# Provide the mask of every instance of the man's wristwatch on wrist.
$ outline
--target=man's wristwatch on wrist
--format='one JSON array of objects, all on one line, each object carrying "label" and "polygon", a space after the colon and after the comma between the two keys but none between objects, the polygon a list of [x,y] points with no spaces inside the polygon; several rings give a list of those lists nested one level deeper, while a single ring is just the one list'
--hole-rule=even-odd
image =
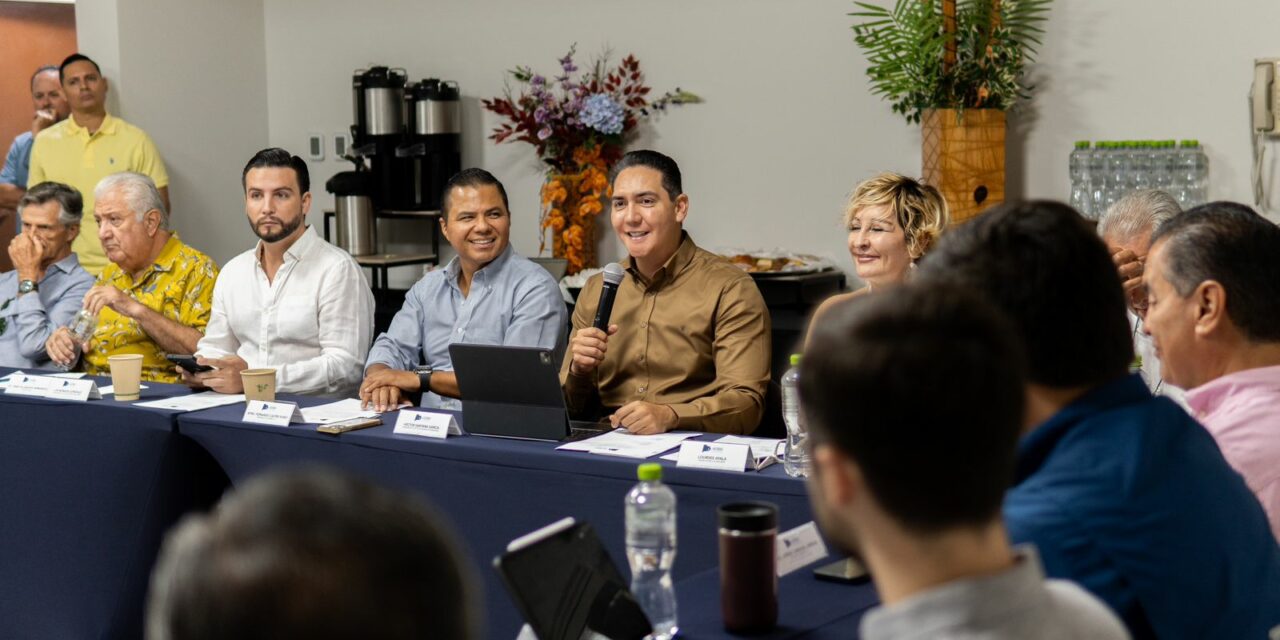
[{"label": "man's wristwatch on wrist", "polygon": [[428,365],[422,365],[414,368],[414,373],[418,375],[420,386],[419,392],[425,394],[430,391],[430,380],[433,369]]},{"label": "man's wristwatch on wrist", "polygon": [[21,280],[18,289],[19,293],[22,294],[33,292],[38,290],[38,283],[33,280],[25,279],[27,280]]}]

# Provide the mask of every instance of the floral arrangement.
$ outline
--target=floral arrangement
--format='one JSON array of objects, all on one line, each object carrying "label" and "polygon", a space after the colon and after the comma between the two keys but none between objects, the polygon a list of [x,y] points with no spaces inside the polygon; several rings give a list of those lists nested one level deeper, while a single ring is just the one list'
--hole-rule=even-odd
[{"label": "floral arrangement", "polygon": [[702,102],[698,96],[678,88],[650,101],[651,88],[645,85],[639,62],[634,55],[627,55],[616,67],[610,68],[608,52],[600,56],[581,75],[575,62],[576,44],[559,60],[560,74],[552,78],[536,73],[529,67],[519,66],[508,73],[523,89],[515,96],[509,84],[503,96],[482,101],[483,107],[506,120],[489,135],[496,143],[525,142],[534,146],[540,160],[547,166],[548,176],[541,193],[542,213],[540,226],[545,249],[545,231],[551,230],[553,256],[567,258],[569,275],[595,265],[594,246],[595,219],[603,210],[603,199],[609,196],[608,171],[624,154],[624,148],[641,120],[666,110],[668,106]]}]

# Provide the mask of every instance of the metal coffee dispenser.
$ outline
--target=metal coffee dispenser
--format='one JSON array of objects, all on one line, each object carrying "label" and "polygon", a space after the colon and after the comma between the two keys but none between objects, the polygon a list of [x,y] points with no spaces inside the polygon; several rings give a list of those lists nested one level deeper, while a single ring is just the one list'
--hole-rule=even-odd
[{"label": "metal coffee dispenser", "polygon": [[326,190],[334,195],[336,219],[336,245],[347,251],[353,256],[371,255],[377,253],[376,230],[376,219],[371,196],[371,173],[363,170],[357,164],[357,170],[337,173],[326,182]]},{"label": "metal coffee dispenser", "polygon": [[405,208],[413,210],[439,210],[442,189],[447,180],[461,169],[460,144],[461,137],[460,94],[457,83],[430,78],[410,86],[407,97],[408,127],[405,143],[396,148],[397,161],[406,163],[402,173],[408,173],[408,179],[400,185],[399,200]]},{"label": "metal coffee dispenser", "polygon": [[396,149],[403,142],[405,130],[404,97],[408,77],[404,69],[375,66],[366,70],[357,70],[353,78],[353,104],[356,122],[352,127],[352,152],[357,156],[369,158],[371,166],[371,195],[374,205],[382,210],[400,208],[402,201],[397,196],[397,186],[404,183],[410,177],[402,162],[397,162]]}]

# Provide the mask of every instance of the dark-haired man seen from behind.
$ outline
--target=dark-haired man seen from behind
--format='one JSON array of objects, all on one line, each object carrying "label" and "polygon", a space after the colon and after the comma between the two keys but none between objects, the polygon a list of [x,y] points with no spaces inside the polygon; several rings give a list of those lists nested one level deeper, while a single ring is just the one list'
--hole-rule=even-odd
[{"label": "dark-haired man seen from behind", "polygon": [[1102,602],[1071,582],[1045,579],[1034,545],[1011,546],[999,512],[1003,496],[1013,476],[1014,454],[1024,410],[1025,358],[1007,319],[965,289],[909,284],[890,295],[837,304],[809,338],[800,376],[803,407],[810,427],[814,469],[808,483],[815,514],[826,537],[867,563],[882,601],[862,618],[859,635],[866,640],[921,638],[1058,639],[1100,640],[1129,638],[1121,623]]},{"label": "dark-haired man seen from behind", "polygon": [[999,205],[948,234],[917,270],[917,281],[975,289],[1009,317],[1027,349],[1029,371],[1023,436],[1018,448],[1014,484],[1005,497],[1004,516],[1012,541],[1035,543],[1048,575],[1074,580],[1113,607],[1136,638],[1265,638],[1280,621],[1280,551],[1257,499],[1225,459],[1210,434],[1169,398],[1152,396],[1141,376],[1127,373],[1133,351],[1124,293],[1108,250],[1089,225],[1070,206],[1040,201]]},{"label": "dark-haired man seen from behind", "polygon": [[457,255],[443,268],[428,273],[411,288],[387,331],[379,336],[369,354],[360,395],[363,404],[388,411],[406,402],[409,394],[421,394],[420,406],[461,410],[460,393],[448,347],[454,343],[489,344],[553,349],[557,357],[563,349],[567,311],[557,283],[547,270],[516,253],[509,243],[511,219],[505,188],[491,173],[470,167],[449,178],[442,195],[441,231]]},{"label": "dark-haired man seen from behind", "polygon": [[560,374],[570,415],[584,420],[608,416],[613,425],[643,435],[682,429],[741,434],[752,433],[761,420],[770,372],[770,321],[763,298],[750,276],[725,259],[699,248],[682,226],[689,210],[689,197],[682,190],[680,170],[674,160],[653,150],[629,151],[612,171],[611,223],[630,257],[621,263],[627,273],[618,288],[607,332],[592,326],[602,289],[602,274],[591,277],[582,290],[573,317],[573,335]]},{"label": "dark-haired man seen from behind", "polygon": [[196,351],[200,363],[215,367],[214,371],[192,375],[178,368],[185,382],[194,387],[208,387],[222,393],[242,393],[241,371],[251,368],[275,368],[277,392],[348,397],[357,389],[372,333],[374,300],[360,267],[348,253],[324,241],[306,221],[311,202],[309,171],[303,160],[281,148],[267,148],[252,156],[241,173],[246,213],[251,229],[260,239],[256,246],[226,263],[214,287],[211,316]]},{"label": "dark-haired man seen from behind", "polygon": [[1165,377],[1173,384],[1188,389],[1186,400],[1191,410],[1217,441],[1226,459],[1240,472],[1268,514],[1273,533],[1280,540],[1280,228],[1244,205],[1216,201],[1199,207],[1158,227],[1153,238],[1150,261],[1145,277],[1149,306],[1145,328],[1167,363]]},{"label": "dark-haired man seen from behind", "polygon": [[47,367],[50,361],[44,345],[55,329],[68,323],[80,309],[85,294],[93,287],[94,278],[81,267],[70,247],[79,230],[82,217],[82,198],[73,188],[57,183],[41,183],[25,193],[18,203],[18,213],[23,222],[23,232],[10,242],[7,251],[16,268],[0,275],[0,366],[19,367]]},{"label": "dark-haired man seen from behind", "polygon": [[147,640],[421,640],[429,638],[468,640],[480,637],[474,573],[443,519],[413,495],[380,487],[336,469],[318,468],[262,474],[229,493],[210,514],[190,515],[167,534],[152,577],[147,600]]},{"label": "dark-haired man seen from behind", "polygon": [[[78,53],[67,57],[59,67],[61,86],[70,107],[71,116],[36,135],[31,155],[28,183],[32,185],[46,181],[62,182],[75,188],[83,195],[85,211],[95,211],[94,191],[99,181],[111,174],[123,172],[136,172],[150,177],[157,189],[167,217],[171,213],[168,189],[169,177],[155,144],[142,129],[107,113],[105,104],[109,84],[95,61]],[[82,229],[73,246],[83,267],[96,277],[107,265],[108,259],[99,239],[96,221],[91,217],[84,217]]]}]

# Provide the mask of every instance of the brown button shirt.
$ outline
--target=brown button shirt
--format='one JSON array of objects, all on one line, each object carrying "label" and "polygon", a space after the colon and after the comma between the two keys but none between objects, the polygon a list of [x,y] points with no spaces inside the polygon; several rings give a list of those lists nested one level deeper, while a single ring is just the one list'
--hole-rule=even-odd
[{"label": "brown button shirt", "polygon": [[[628,273],[619,287],[609,323],[619,325],[619,332],[609,338],[607,354],[595,371],[585,377],[568,373],[573,354],[567,353],[560,372],[570,415],[590,419],[609,414],[626,403],[638,400],[671,406],[680,419],[677,428],[740,434],[752,433],[761,419],[770,372],[770,319],[763,299],[751,277],[725,259],[697,247],[686,232],[675,255],[647,282],[630,259],[622,263]],[[581,292],[572,320],[573,331],[592,325],[602,289],[602,274],[591,277]]]}]

